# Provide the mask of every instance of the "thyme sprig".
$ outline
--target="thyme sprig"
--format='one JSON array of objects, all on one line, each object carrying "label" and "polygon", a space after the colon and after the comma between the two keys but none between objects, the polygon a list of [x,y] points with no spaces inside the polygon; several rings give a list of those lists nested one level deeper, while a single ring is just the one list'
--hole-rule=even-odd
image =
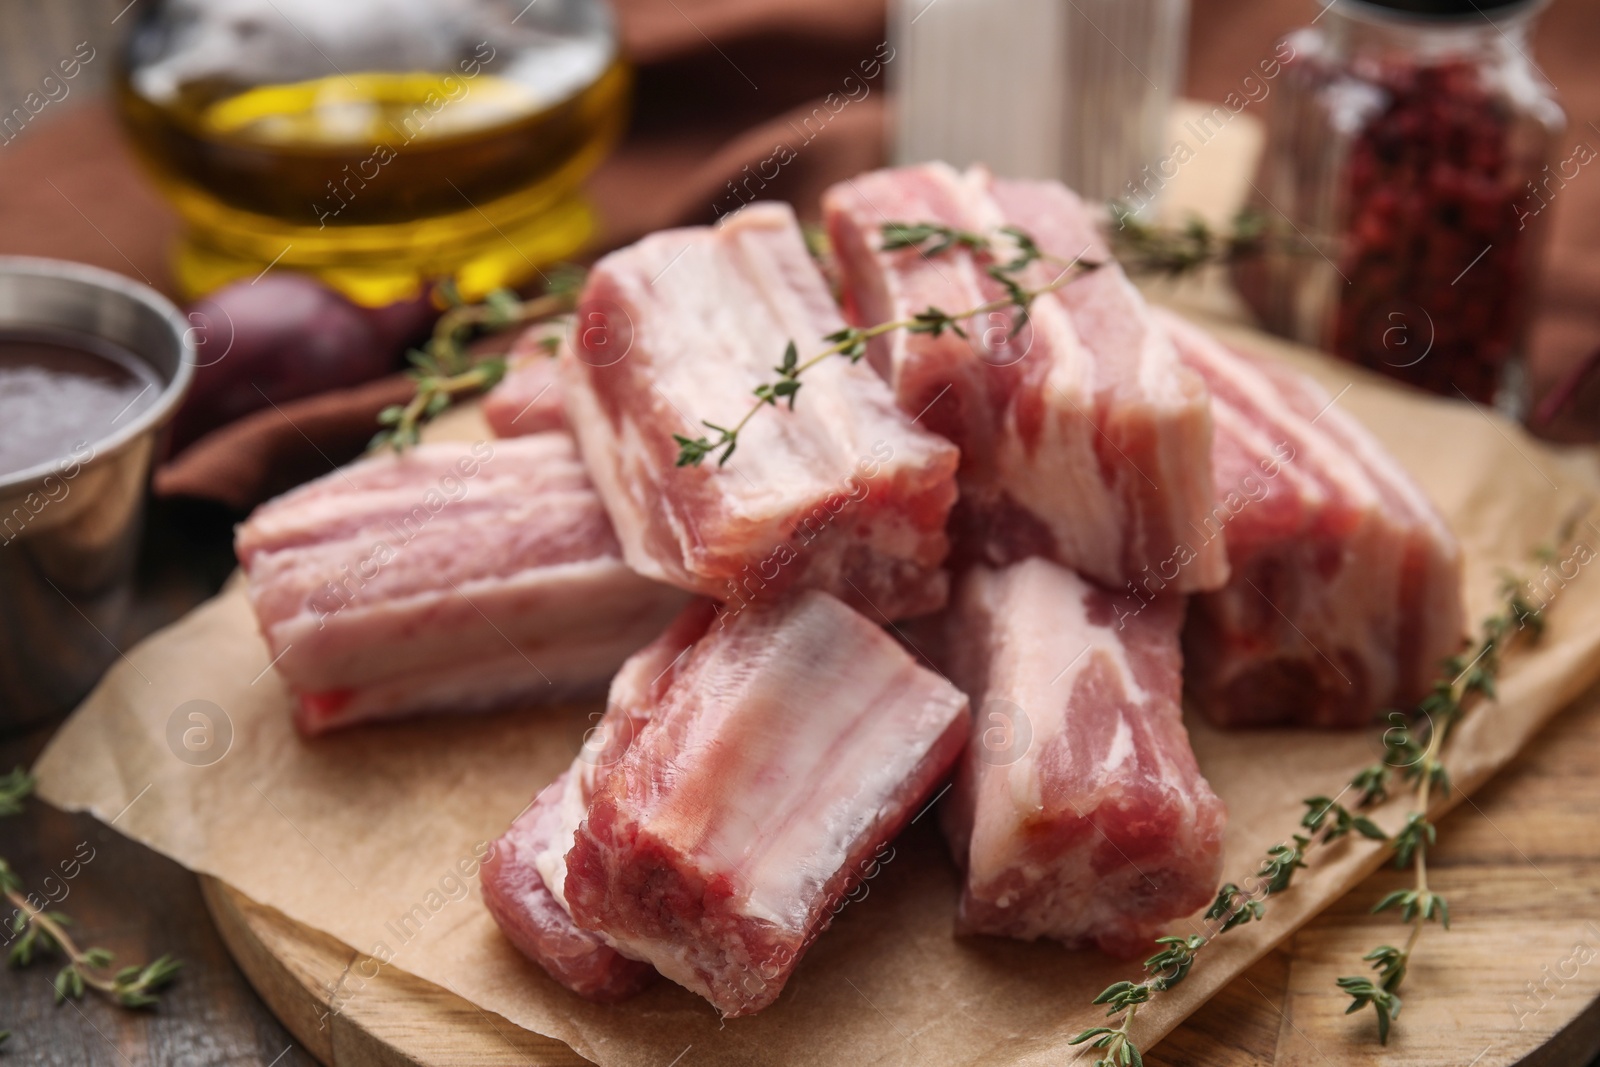
[{"label": "thyme sprig", "polygon": [[[67,929],[74,922],[63,913],[43,910],[25,892],[21,877],[4,859],[0,857],[0,892],[15,909],[5,927],[12,942],[7,964],[15,969],[30,966],[37,958],[51,954],[64,955],[66,962],[53,981],[57,1003],[82,997],[91,988],[125,1008],[142,1008],[158,1004],[158,992],[174,980],[182,964],[166,954],[142,966],[131,966],[113,971],[115,956],[104,947],[81,948]],[[32,793],[36,782],[20,767],[0,777],[0,815],[20,814],[24,800]],[[10,1030],[0,1030],[0,1044],[10,1038]]]},{"label": "thyme sprig", "polygon": [[956,247],[963,247],[973,251],[986,252],[989,248],[989,239],[983,235],[939,224],[921,222],[917,223],[893,222],[883,225],[881,249],[887,251],[915,249],[930,257],[937,256]]},{"label": "thyme sprig", "polygon": [[1235,216],[1230,229],[1219,232],[1197,216],[1178,228],[1163,227],[1140,220],[1126,204],[1114,201],[1109,206],[1112,222],[1110,233],[1114,252],[1129,274],[1153,274],[1176,278],[1212,263],[1231,263],[1259,254],[1266,238],[1266,218],[1260,213],[1247,208]]},{"label": "thyme sprig", "polygon": [[[676,466],[697,466],[715,452],[719,468],[734,454],[741,432],[762,409],[784,400],[792,412],[805,372],[838,355],[857,363],[865,356],[870,340],[898,330],[938,337],[947,331],[965,339],[968,335],[961,323],[991,312],[1010,310],[1013,315],[1010,331],[1012,336],[1026,324],[1034,299],[1061,288],[1081,273],[1098,268],[1102,263],[1077,259],[1069,261],[1044,253],[1027,233],[1010,226],[996,231],[1006,239],[1003,243],[982,235],[934,223],[888,222],[881,229],[883,250],[916,250],[929,258],[960,248],[996,257],[1006,253],[1010,258],[986,266],[986,273],[1004,289],[1007,295],[952,314],[933,305],[908,317],[864,327],[849,326],[823,337],[829,346],[802,360],[795,341],[788,340],[780,363],[773,367],[777,380],[758,384],[752,391],[755,401],[739,420],[728,427],[702,419],[702,424],[716,435],[672,435],[679,448]],[[1053,278],[1036,287],[1025,287],[1015,276],[1038,261],[1060,266]]]},{"label": "thyme sprig", "polygon": [[436,322],[432,335],[423,347],[407,353],[416,392],[407,404],[386,406],[377,416],[380,429],[367,445],[370,452],[387,447],[399,451],[418,442],[421,427],[452,405],[458,398],[488,390],[504,377],[508,366],[503,355],[475,356],[467,347],[472,338],[572,312],[585,277],[581,268],[566,265],[549,273],[545,293],[525,301],[508,288],[492,291],[481,303],[465,304],[453,283],[440,283],[435,294],[449,306]]},{"label": "thyme sprig", "polygon": [[35,786],[35,780],[22,767],[16,767],[11,772],[0,776],[0,816],[21,814],[23,801],[31,794]]},{"label": "thyme sprig", "polygon": [[1153,995],[1172,989],[1187,977],[1201,951],[1220,935],[1236,927],[1265,918],[1265,904],[1261,898],[1286,891],[1292,886],[1295,872],[1306,867],[1306,852],[1314,838],[1296,833],[1286,841],[1272,846],[1260,863],[1248,889],[1231,882],[1220,886],[1216,900],[1203,915],[1208,933],[1156,938],[1156,944],[1164,947],[1144,962],[1145,979],[1138,983],[1123,981],[1108,987],[1092,1003],[1108,1005],[1107,1016],[1121,1017],[1116,1027],[1102,1026],[1087,1028],[1068,1041],[1073,1045],[1085,1043],[1102,1051],[1095,1067],[1138,1067],[1144,1062],[1130,1032],[1139,1005],[1147,1003]]},{"label": "thyme sprig", "polygon": [[[1424,926],[1432,920],[1449,929],[1449,903],[1426,882],[1426,856],[1436,839],[1436,829],[1426,816],[1431,791],[1450,789],[1441,753],[1448,735],[1478,701],[1494,698],[1504,655],[1521,638],[1536,639],[1543,629],[1546,606],[1534,607],[1522,593],[1523,582],[1507,574],[1501,585],[1501,610],[1484,621],[1474,655],[1459,654],[1446,659],[1433,688],[1410,717],[1394,711],[1383,737],[1386,760],[1358,770],[1340,795],[1354,791],[1356,812],[1328,796],[1307,797],[1299,832],[1268,849],[1249,888],[1226,882],[1205,914],[1206,934],[1156,939],[1164,948],[1145,962],[1143,982],[1116,982],[1094,999],[1118,1025],[1087,1028],[1069,1041],[1102,1050],[1095,1067],[1138,1067],[1143,1060],[1130,1032],[1138,1007],[1186,978],[1200,952],[1219,936],[1239,926],[1266,919],[1265,898],[1289,890],[1313,846],[1329,847],[1353,833],[1393,850],[1397,868],[1414,867],[1416,886],[1387,894],[1372,911],[1396,909],[1413,928],[1403,948],[1381,945],[1363,958],[1377,974],[1338,978],[1337,985],[1352,998],[1347,1015],[1370,1005],[1376,1013],[1379,1041],[1385,1043],[1402,1004],[1397,994]],[[1396,772],[1416,787],[1416,808],[1392,836],[1359,811],[1387,799]]]},{"label": "thyme sprig", "polygon": [[[1484,621],[1475,654],[1449,657],[1442,676],[1403,729],[1385,732],[1388,750],[1405,757],[1398,774],[1415,788],[1414,807],[1399,830],[1388,839],[1397,869],[1413,868],[1415,879],[1413,887],[1389,892],[1371,910],[1375,914],[1394,909],[1411,929],[1403,946],[1380,945],[1362,958],[1376,974],[1338,977],[1337,985],[1352,998],[1346,1015],[1373,1007],[1379,1040],[1384,1045],[1403,1004],[1398,994],[1423,931],[1431,921],[1448,930],[1451,918],[1447,899],[1429,886],[1426,856],[1437,840],[1437,827],[1426,817],[1433,791],[1447,795],[1451,786],[1441,754],[1447,738],[1475,704],[1496,698],[1496,683],[1503,655],[1520,639],[1536,640],[1544,628],[1544,609],[1534,607],[1522,593],[1522,582],[1509,575],[1502,580],[1501,609]],[[1386,795],[1396,768],[1388,762],[1365,767],[1350,783],[1362,792],[1362,803],[1372,803]]]}]

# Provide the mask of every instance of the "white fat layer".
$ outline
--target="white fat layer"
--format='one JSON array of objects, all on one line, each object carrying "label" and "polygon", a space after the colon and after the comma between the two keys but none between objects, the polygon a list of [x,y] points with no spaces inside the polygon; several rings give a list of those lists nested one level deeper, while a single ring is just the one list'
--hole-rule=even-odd
[{"label": "white fat layer", "polygon": [[999,462],[1002,481],[1016,501],[1047,524],[1059,558],[1075,560],[1080,568],[1109,581],[1119,574],[1123,536],[1120,505],[1101,475],[1095,451],[1096,429],[1090,416],[1095,403],[1090,391],[1090,356],[1060,305],[1041,304],[1034,314],[1034,343],[1048,350],[1053,361],[1045,383],[1045,415],[1036,448],[1025,448],[1012,412],[1000,443]]},{"label": "white fat layer", "polygon": [[1407,517],[1426,526],[1437,540],[1453,547],[1455,539],[1430,501],[1411,477],[1368,431],[1353,418],[1334,406],[1321,417],[1330,422],[1330,429],[1338,432],[1344,443],[1365,465],[1370,476],[1402,505]]},{"label": "white fat layer", "polygon": [[545,886],[563,910],[570,912],[565,895],[565,884],[567,873],[566,854],[582,821],[586,817],[588,803],[593,787],[594,765],[580,760],[574,762],[558,806],[560,821],[549,842],[534,858],[534,864]]},{"label": "white fat layer", "polygon": [[1125,715],[1119,715],[1116,731],[1105,758],[1104,771],[1108,774],[1115,772],[1134,754],[1132,729]]},{"label": "white fat layer", "polygon": [[567,643],[592,642],[618,630],[618,619],[667,620],[686,598],[679,590],[642,580],[613,558],[534,568],[501,578],[460,583],[454,587],[364,605],[357,599],[346,609],[320,614],[306,610],[268,628],[269,643],[282,653],[276,668],[299,689],[316,690],[379,683],[401,669],[444,666],[513,640],[520,648],[558,648]]},{"label": "white fat layer", "polygon": [[1178,353],[1169,335],[1153,318],[1142,297],[1124,275],[1122,281],[1142,311],[1141,320],[1144,335],[1139,364],[1139,385],[1141,393],[1155,401],[1170,405],[1186,405],[1195,401],[1185,388]]},{"label": "white fat layer", "polygon": [[[1235,406],[1220,398],[1214,398],[1212,407],[1213,423],[1217,437],[1237,440],[1246,453],[1260,461],[1273,460],[1286,439],[1281,435],[1274,437],[1268,425],[1252,419]],[[1295,461],[1277,465],[1278,476],[1294,488],[1295,494],[1312,506],[1319,506],[1327,501],[1328,493],[1307,467]],[[1243,486],[1217,486],[1223,494],[1242,492]]]},{"label": "white fat layer", "polygon": [[1162,318],[1175,338],[1179,338],[1190,360],[1202,364],[1209,375],[1226,381],[1243,396],[1250,409],[1243,417],[1261,426],[1270,435],[1291,440],[1298,453],[1294,462],[1321,473],[1343,497],[1358,505],[1375,506],[1380,493],[1364,466],[1320,426],[1295,414],[1273,382],[1250,362],[1232,354],[1202,330],[1169,313]]}]

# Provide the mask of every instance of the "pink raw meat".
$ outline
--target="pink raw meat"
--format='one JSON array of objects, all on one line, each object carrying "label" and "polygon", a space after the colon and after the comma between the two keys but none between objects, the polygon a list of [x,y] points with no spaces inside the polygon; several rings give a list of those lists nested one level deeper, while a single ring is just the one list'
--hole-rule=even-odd
[{"label": "pink raw meat", "polygon": [[618,762],[647,721],[661,693],[671,686],[683,654],[705,631],[712,618],[711,602],[700,600],[687,607],[662,635],[628,659],[611,684],[606,715],[586,737],[582,751],[569,769],[543,790],[498,841],[482,869],[482,886],[489,911],[508,938],[556,980],[580,996],[599,1001],[623,1000],[657,977],[650,965],[620,954],[602,935],[575,926],[565,904],[566,857],[596,786]]},{"label": "pink raw meat", "polygon": [[892,384],[900,406],[962,447],[961,496],[956,526],[960,554],[998,564],[1041,553],[1110,586],[1165,588],[1178,592],[1220,587],[1228,574],[1223,545],[1197,541],[1191,531],[1211,506],[1210,420],[1204,383],[1185,368],[1146,303],[1110,258],[1087,207],[1059,183],[994,180],[980,167],[961,174],[940,163],[873,172],[836,185],[824,197],[824,212],[844,283],[849,317],[859,326],[908,317],[931,306],[956,314],[1005,294],[985,272],[997,256],[959,246],[934,256],[915,249],[883,251],[885,223],[939,223],[1000,242],[1002,261],[1015,254],[1003,227],[1027,231],[1048,256],[1016,277],[1033,290],[1053,281],[1073,261],[1105,264],[1032,303],[1029,321],[1012,335],[1015,319],[1000,311],[966,323],[966,337],[894,331],[874,341],[872,364]]},{"label": "pink raw meat", "polygon": [[[988,299],[983,260],[958,249],[932,258],[915,251],[881,252],[883,226],[892,222],[931,222],[979,233],[989,223],[986,200],[956,172],[942,163],[866,173],[829,188],[823,198],[824,218],[841,279],[846,316],[856,325],[866,326],[908,316],[932,306],[951,313],[978,305]],[[982,343],[987,323],[970,323],[967,330],[979,343],[946,330],[937,335],[894,330],[873,340],[868,351],[873,367],[891,385],[900,407],[960,447],[963,473],[992,468],[998,416],[988,367],[1006,360]]]},{"label": "pink raw meat", "polygon": [[1223,725],[1252,726],[1279,724],[1350,727],[1368,724],[1381,709],[1410,703],[1425,695],[1443,660],[1463,644],[1460,546],[1421,490],[1374,438],[1313,381],[1286,367],[1240,354],[1174,314],[1161,314],[1185,361],[1206,379],[1213,395],[1217,505],[1204,524],[1209,536],[1225,539],[1234,577],[1224,589],[1193,598],[1184,637],[1190,694],[1213,721]]},{"label": "pink raw meat", "polygon": [[922,666],[881,630],[827,594],[802,590],[774,605],[762,605],[714,623],[651,694],[654,710],[614,769],[600,781],[567,859],[565,895],[574,920],[708,1000],[727,1017],[750,1014],[774,1002],[814,937],[825,929],[853,886],[871,874],[877,853],[920,809],[960,753],[970,724],[965,697]]},{"label": "pink raw meat", "polygon": [[958,913],[958,930],[1024,939],[1051,938],[1076,948],[1090,944],[1124,956],[1147,949],[1164,924],[1193,912],[1213,897],[1220,872],[1225,809],[1198,769],[1181,716],[1182,657],[1178,645],[1184,598],[1167,596],[1148,604],[1105,592],[1056,564],[1036,558],[998,570],[978,566],[963,577],[947,618],[950,677],[968,693],[974,705],[973,735],[942,816],[948,837],[966,878]]},{"label": "pink raw meat", "polygon": [[555,895],[544,884],[537,859],[552,849],[563,825],[562,810],[573,787],[571,771],[565,772],[538,794],[529,807],[495,843],[480,872],[486,908],[509,940],[566,988],[590,1000],[607,1002],[625,999],[648,985],[657,976],[650,965],[623,957],[593,933],[578,928]]},{"label": "pink raw meat", "polygon": [[628,655],[654,637],[684,602],[683,593],[635,575],[623,563],[611,527],[566,434],[554,433],[494,442],[425,444],[404,453],[370,457],[264,504],[236,532],[236,549],[249,583],[250,598],[277,670],[296,698],[298,728],[311,735],[355,722],[437,710],[466,711],[562,699],[601,688]]},{"label": "pink raw meat", "polygon": [[660,232],[603,259],[593,268],[580,303],[572,354],[562,358],[567,411],[592,476],[614,522],[628,563],[641,574],[742,607],[792,587],[822,589],[876,614],[897,618],[938,609],[947,595],[945,521],[955,497],[956,450],[900,412],[884,384],[867,368],[833,357],[805,374],[793,411],[783,404],[760,411],[743,430],[736,453],[724,467],[712,456],[700,466],[679,466],[676,434],[694,437],[707,432],[701,419],[730,426],[748,410],[757,384],[771,382],[791,340],[802,359],[827,347],[826,336],[844,325],[788,206],[754,203],[714,227]]},{"label": "pink raw meat", "polygon": [[553,337],[550,324],[539,324],[520,334],[506,355],[507,374],[483,399],[482,412],[496,436],[505,438],[566,429],[562,390],[559,385],[558,360],[545,339]]}]

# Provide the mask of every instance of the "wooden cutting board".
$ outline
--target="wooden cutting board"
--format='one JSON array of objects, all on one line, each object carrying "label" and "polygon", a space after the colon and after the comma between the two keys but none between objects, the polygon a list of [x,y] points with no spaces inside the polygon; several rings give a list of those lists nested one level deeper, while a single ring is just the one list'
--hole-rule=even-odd
[{"label": "wooden cutting board", "polygon": [[[1387,1049],[1377,1044],[1370,1012],[1347,1018],[1335,977],[1360,972],[1363,953],[1404,934],[1392,914],[1368,915],[1372,903],[1409,880],[1407,873],[1381,870],[1229,985],[1145,1057],[1150,1065],[1240,1067],[1382,1064],[1386,1067],[1582,1067],[1600,1053],[1600,836],[1594,825],[1600,806],[1600,686],[1557,718],[1503,773],[1442,821],[1438,848],[1429,855],[1430,882],[1452,902],[1453,930],[1428,929],[1405,991],[1405,1008]],[[376,964],[329,936],[300,925],[215,880],[203,879],[205,897],[224,940],[258,992],[311,1054],[332,1067],[479,1067],[517,1063],[540,1067],[576,1067],[588,1063],[563,1044],[521,1029],[442,988],[389,967],[332,1015],[330,995],[349,968]]]}]

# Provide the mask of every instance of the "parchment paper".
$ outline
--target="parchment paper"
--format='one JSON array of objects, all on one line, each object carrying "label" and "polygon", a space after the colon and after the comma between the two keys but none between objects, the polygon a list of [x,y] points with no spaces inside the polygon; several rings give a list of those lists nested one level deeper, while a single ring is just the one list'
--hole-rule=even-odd
[{"label": "parchment paper", "polygon": [[[129,652],[53,740],[37,767],[43,797],[63,808],[92,811],[120,831],[380,960],[446,987],[517,1024],[560,1039],[606,1067],[663,1067],[693,1047],[686,1064],[871,1064],[942,1065],[1059,1064],[1080,1053],[1065,1041],[1101,1015],[1089,1002],[1110,981],[1137,976],[1137,964],[1040,944],[952,937],[956,877],[929,818],[910,828],[861,901],[850,904],[812,949],[774,1008],[724,1025],[703,1001],[667,982],[620,1006],[593,1006],[566,993],[502,941],[469,877],[483,848],[572,757],[597,706],[413,722],[303,741],[290,728],[287,700],[236,580],[216,599]],[[1469,619],[1479,619],[1493,606],[1500,568],[1524,568],[1528,553],[1575,513],[1587,514],[1577,533],[1590,550],[1600,549],[1600,519],[1584,510],[1599,485],[1592,454],[1557,455],[1486,411],[1400,391],[1335,363],[1306,364],[1417,476],[1465,543]],[[1297,828],[1305,795],[1337,793],[1352,771],[1379,753],[1378,729],[1348,734],[1266,731],[1222,734],[1191,720],[1199,762],[1230,810],[1225,878],[1241,880],[1252,873],[1265,849]],[[1480,784],[1600,670],[1600,569],[1572,563],[1543,644],[1513,661],[1497,706],[1480,709],[1461,727],[1448,757],[1453,779],[1467,791]],[[1146,1048],[1257,957],[1364,876],[1380,859],[1375,846],[1355,838],[1316,854],[1291,891],[1271,901],[1268,922],[1242,927],[1220,938],[1184,984],[1139,1013],[1136,1034]],[[216,705],[232,735],[225,757],[203,766],[182,744],[182,729],[204,727],[177,710],[196,699]],[[333,997],[337,1007],[361,995],[362,975],[353,971]],[[1378,810],[1377,821],[1392,831],[1403,816],[1404,799]],[[454,421],[451,437],[480,433],[470,413]],[[1235,336],[1235,343],[1286,350],[1255,335]]]}]

